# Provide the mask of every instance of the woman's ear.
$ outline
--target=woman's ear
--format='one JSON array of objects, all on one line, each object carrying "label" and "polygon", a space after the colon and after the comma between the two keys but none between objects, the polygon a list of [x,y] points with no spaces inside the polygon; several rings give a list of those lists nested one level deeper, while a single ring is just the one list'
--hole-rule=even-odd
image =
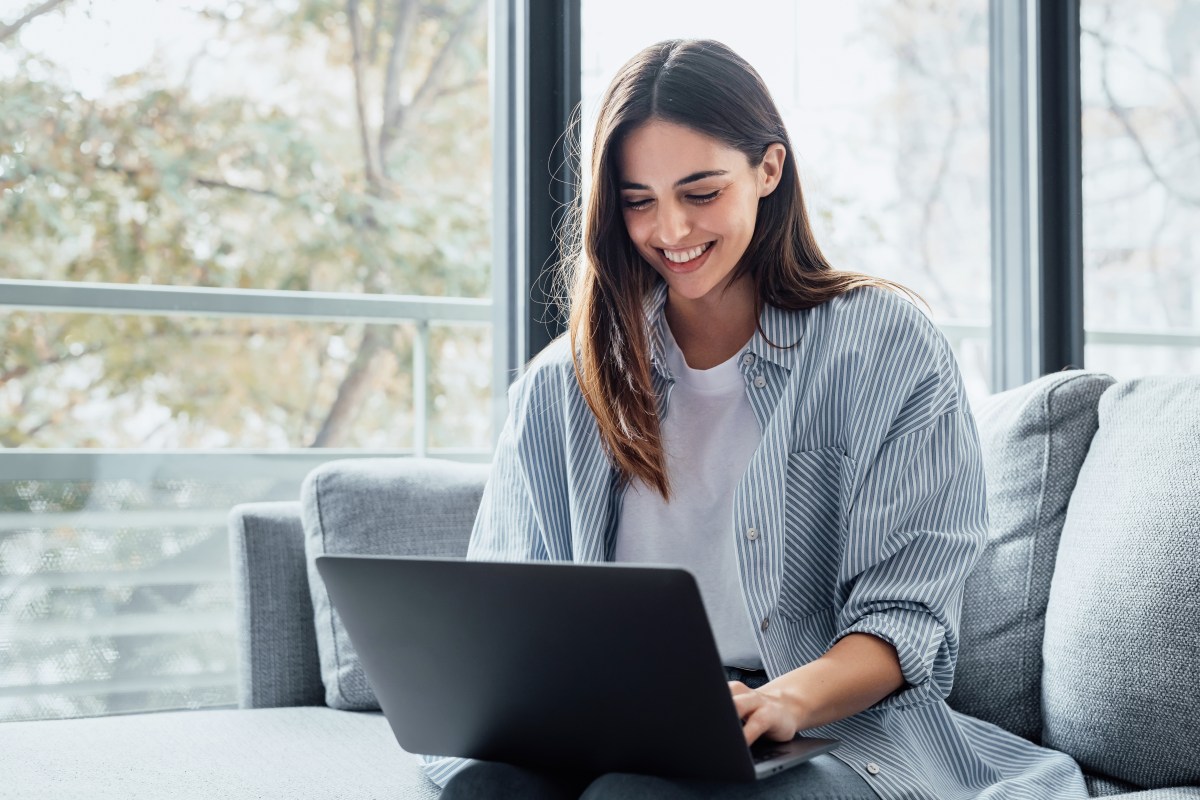
[{"label": "woman's ear", "polygon": [[776,142],[769,146],[757,170],[758,184],[758,195],[761,199],[772,193],[780,182],[787,153],[786,149],[782,143]]}]

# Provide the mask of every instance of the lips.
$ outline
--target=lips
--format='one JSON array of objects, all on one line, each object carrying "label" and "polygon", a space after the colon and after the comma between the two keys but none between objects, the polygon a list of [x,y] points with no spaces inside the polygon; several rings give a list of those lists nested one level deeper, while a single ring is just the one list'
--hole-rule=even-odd
[{"label": "lips", "polygon": [[669,250],[658,249],[660,261],[667,270],[676,273],[687,273],[699,268],[706,260],[709,253],[713,248],[714,242],[708,242],[691,248],[681,248]]}]

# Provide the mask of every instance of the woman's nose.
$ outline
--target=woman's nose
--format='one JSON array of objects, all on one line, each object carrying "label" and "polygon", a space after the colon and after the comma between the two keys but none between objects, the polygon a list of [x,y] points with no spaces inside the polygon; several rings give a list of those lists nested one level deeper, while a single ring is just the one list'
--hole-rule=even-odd
[{"label": "woman's nose", "polygon": [[658,236],[662,244],[669,247],[684,243],[690,231],[690,223],[687,216],[686,210],[674,204],[660,203],[658,207],[658,214],[656,222]]}]

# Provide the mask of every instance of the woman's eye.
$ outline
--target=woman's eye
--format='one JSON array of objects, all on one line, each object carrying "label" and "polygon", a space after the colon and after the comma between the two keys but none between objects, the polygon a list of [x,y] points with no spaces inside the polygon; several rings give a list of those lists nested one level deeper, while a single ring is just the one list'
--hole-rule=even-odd
[{"label": "woman's eye", "polygon": [[710,193],[702,195],[688,195],[688,199],[695,203],[706,203],[715,199],[720,194],[720,190],[717,190]]},{"label": "woman's eye", "polygon": [[651,201],[650,199],[642,199],[640,200],[626,200],[624,204],[626,208],[635,209],[641,209],[647,207]]}]

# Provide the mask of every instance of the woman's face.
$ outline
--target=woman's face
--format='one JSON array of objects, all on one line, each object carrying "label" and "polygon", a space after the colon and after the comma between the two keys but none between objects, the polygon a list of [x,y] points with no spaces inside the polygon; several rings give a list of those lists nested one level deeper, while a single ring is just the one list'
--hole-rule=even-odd
[{"label": "woman's face", "polygon": [[772,144],[759,167],[752,167],[743,153],[690,128],[654,119],[629,133],[617,158],[622,209],[627,233],[645,260],[663,277],[675,299],[694,301],[709,297],[713,290],[724,287],[752,239],[760,199],[777,187],[786,151],[781,144]]}]

